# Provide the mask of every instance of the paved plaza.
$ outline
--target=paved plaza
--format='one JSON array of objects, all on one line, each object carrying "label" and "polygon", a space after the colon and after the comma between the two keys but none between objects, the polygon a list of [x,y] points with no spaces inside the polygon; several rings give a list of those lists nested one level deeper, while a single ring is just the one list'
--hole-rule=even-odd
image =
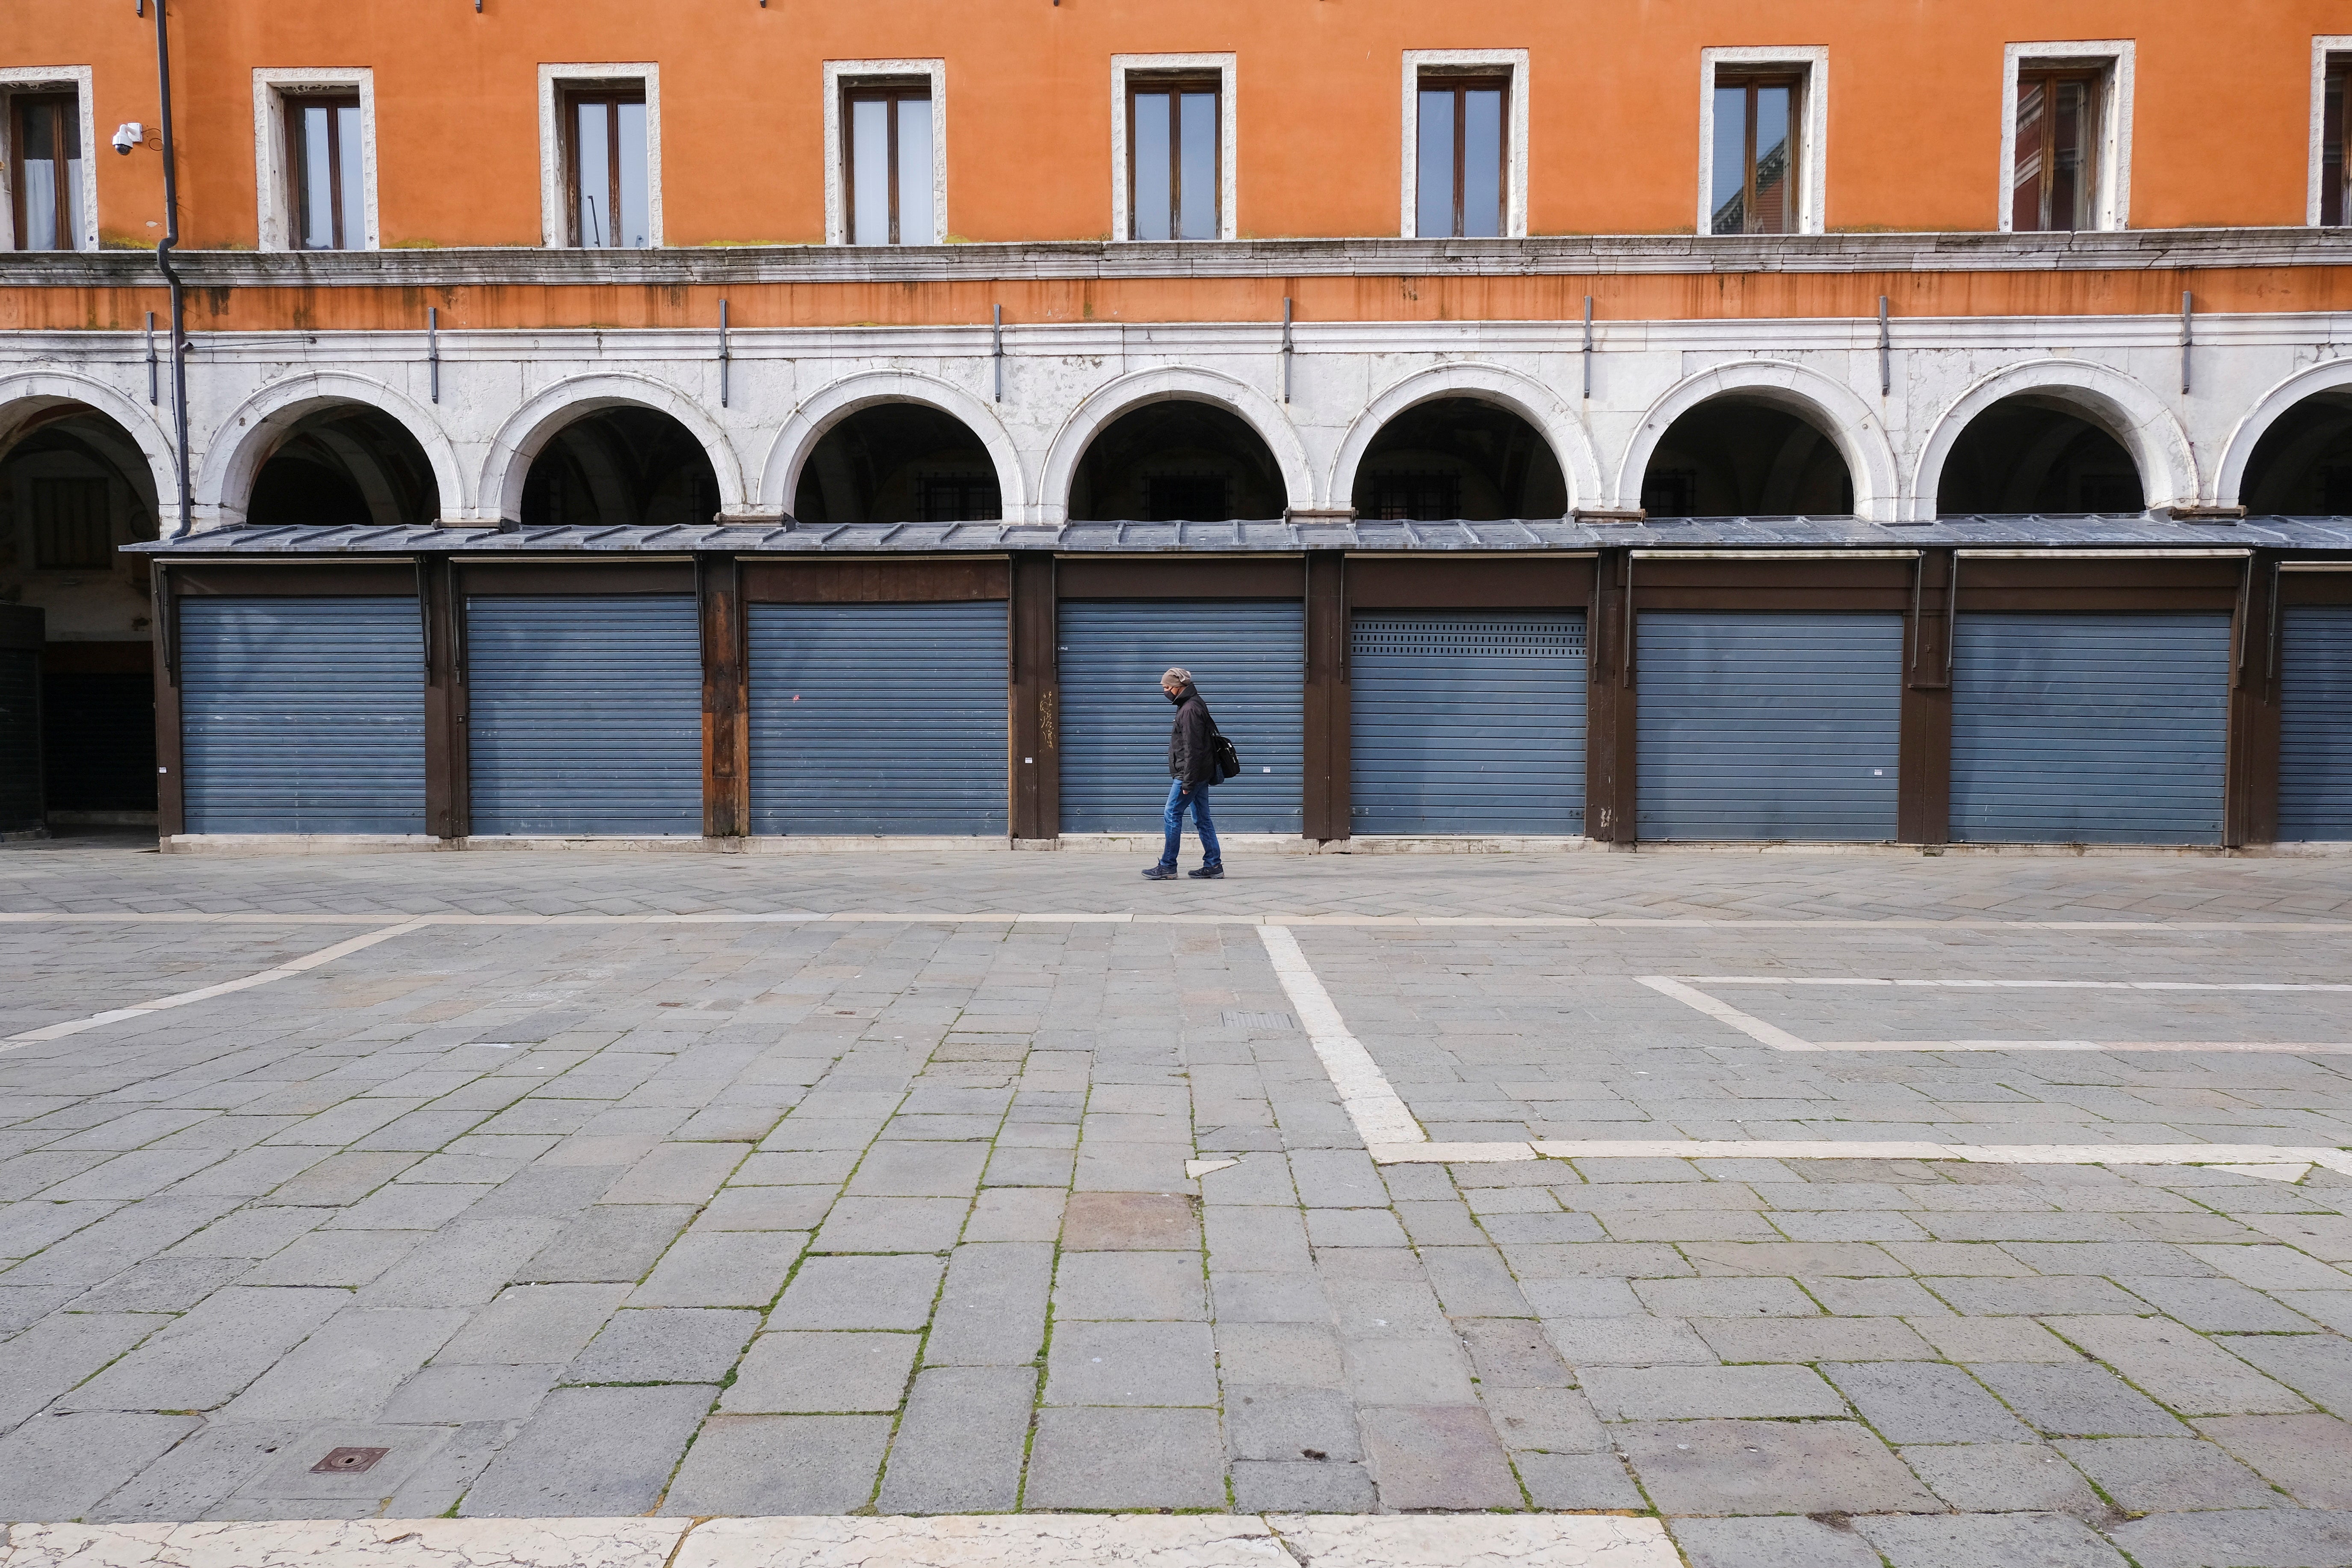
[{"label": "paved plaza", "polygon": [[[99,837],[0,851],[0,1521],[130,1527],[213,1521],[630,1521],[655,1564],[725,1517],[919,1516],[1146,1512],[1221,1545],[1181,1562],[1419,1562],[1405,1546],[1301,1548],[1302,1517],[1458,1513],[1514,1532],[1508,1561],[1741,1568],[2313,1568],[2352,1563],[2352,858],[1706,854],[1234,855],[1226,883],[1143,884],[1131,858],[1101,853],[186,855]],[[64,1562],[66,1536],[16,1528],[0,1564]]]}]

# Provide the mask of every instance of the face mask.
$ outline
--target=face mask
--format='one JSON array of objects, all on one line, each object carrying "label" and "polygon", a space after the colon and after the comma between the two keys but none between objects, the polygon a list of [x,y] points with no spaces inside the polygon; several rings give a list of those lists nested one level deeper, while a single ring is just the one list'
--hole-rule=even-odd
[{"label": "face mask", "polygon": [[1181,692],[1170,693],[1163,690],[1163,694],[1172,705],[1181,705],[1183,700],[1183,696]]}]

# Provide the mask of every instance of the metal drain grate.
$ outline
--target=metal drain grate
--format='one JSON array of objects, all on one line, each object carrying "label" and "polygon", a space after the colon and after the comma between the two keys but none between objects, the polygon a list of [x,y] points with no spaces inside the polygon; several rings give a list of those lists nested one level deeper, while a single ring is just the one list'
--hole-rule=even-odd
[{"label": "metal drain grate", "polygon": [[369,1470],[391,1451],[386,1447],[340,1447],[331,1450],[310,1469],[313,1474],[361,1473]]},{"label": "metal drain grate", "polygon": [[1227,1010],[1222,1014],[1222,1023],[1224,1027],[1248,1030],[1295,1031],[1297,1027],[1295,1018],[1289,1014],[1266,1011],[1247,1011]]}]

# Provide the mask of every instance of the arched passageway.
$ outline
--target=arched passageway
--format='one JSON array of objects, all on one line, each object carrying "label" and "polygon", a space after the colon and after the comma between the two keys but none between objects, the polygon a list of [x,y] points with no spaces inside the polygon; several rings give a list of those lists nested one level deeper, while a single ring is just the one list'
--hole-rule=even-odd
[{"label": "arched passageway", "polygon": [[1150,403],[1123,415],[1096,435],[1079,461],[1072,486],[1068,514],[1074,521],[1205,521],[1281,518],[1288,508],[1281,467],[1265,442],[1239,415],[1210,404],[1180,398]]},{"label": "arched passageway", "polygon": [[1558,518],[1567,511],[1567,488],[1559,461],[1542,435],[1517,412],[1469,397],[1443,397],[1415,405],[1390,421],[1372,440],[1356,472],[1351,500],[1360,517],[1385,520],[1434,521]]},{"label": "arched passageway", "polygon": [[1641,505],[1651,515],[1664,517],[1845,515],[1853,511],[1853,487],[1848,465],[1836,442],[1815,424],[1787,408],[1744,397],[1725,396],[1708,400],[1681,416],[1664,433],[1650,458],[1642,483]]},{"label": "arched passageway", "polygon": [[2352,516],[2352,389],[2312,395],[2284,411],[2259,437],[2248,460],[2238,499],[2253,513],[2305,516]]},{"label": "arched passageway", "polygon": [[939,410],[913,403],[885,403],[861,409],[835,424],[819,441],[802,468],[793,505],[795,520],[816,524],[982,521],[1003,516],[999,482],[992,458],[977,436],[959,419]]},{"label": "arched passageway", "polygon": [[[0,599],[42,611],[40,794],[52,824],[118,820],[121,814],[152,814],[156,804],[152,662],[151,573],[143,558],[119,554],[121,545],[158,537],[154,476],[137,441],[113,418],[80,404],[56,404],[19,422],[0,419],[16,435],[0,452]],[[29,766],[36,752],[10,746],[15,760]]]},{"label": "arched passageway", "polygon": [[441,517],[441,500],[430,462],[414,435],[389,413],[360,404],[336,404],[307,413],[290,426],[257,469],[245,519],[249,527],[430,526]]},{"label": "arched passageway", "polygon": [[718,513],[720,491],[709,455],[685,426],[668,415],[640,407],[618,406],[585,414],[549,437],[531,462],[523,489],[520,520],[524,526],[676,526],[710,523]]},{"label": "arched passageway", "polygon": [[2145,510],[2145,489],[2134,458],[2115,435],[2074,408],[2055,400],[2023,395],[2003,399],[1972,419],[1955,442],[1941,471],[1936,510],[1946,514],[2001,513],[2126,513]]}]

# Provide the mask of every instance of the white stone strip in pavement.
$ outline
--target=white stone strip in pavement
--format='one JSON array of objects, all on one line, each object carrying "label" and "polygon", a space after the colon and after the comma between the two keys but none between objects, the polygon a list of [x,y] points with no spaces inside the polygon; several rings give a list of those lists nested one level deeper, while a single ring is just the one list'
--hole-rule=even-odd
[{"label": "white stone strip in pavement", "polygon": [[1761,976],[1704,976],[1683,979],[1659,975],[1636,976],[1642,984],[1678,1001],[1779,1050],[1868,1052],[1931,1051],[2074,1051],[2323,1054],[2352,1052],[2352,1042],[2144,1041],[2072,1039],[1909,1039],[1817,1042],[1805,1040],[1696,989],[1696,985],[1920,987],[2230,992],[2347,992],[2352,985],[2329,984],[2139,982],[2074,980],[1913,979]]},{"label": "white stone strip in pavement", "polygon": [[[1749,931],[1904,929],[2352,934],[2352,921],[2305,922],[2152,921],[2042,921],[1967,918],[1810,919],[1530,916],[1388,916],[1271,911],[1230,913],[937,911],[720,910],[717,911],[539,914],[446,912],[412,917],[423,923],[541,925],[858,922],[892,923],[1055,923],[1220,924],[1423,929],[1591,929]],[[73,923],[355,924],[394,918],[394,913],[271,913],[265,911],[0,911],[0,923]]]},{"label": "white stone strip in pavement", "polygon": [[420,917],[348,939],[254,974],[166,996],[134,1006],[110,1010],[13,1035],[0,1042],[0,1053],[29,1044],[61,1038],[111,1023],[131,1019],[262,985],[295,975],[432,922]]},{"label": "white stone strip in pavement", "polygon": [[1657,1520],[1606,1514],[1471,1515],[1013,1515],[953,1517],[824,1517],[691,1520],[631,1519],[463,1520],[14,1526],[0,1531],[0,1568],[250,1568],[315,1564],[321,1568],[1294,1568],[1302,1561],[1321,1568],[1678,1568],[1680,1558]]},{"label": "white stone strip in pavement", "polygon": [[1261,925],[1256,928],[1276,975],[1297,1013],[1302,1028],[1340,1096],[1342,1105],[1367,1147],[1427,1143],[1425,1133],[1363,1045],[1353,1036],[1286,926]]},{"label": "white stone strip in pavement", "polygon": [[1927,1142],[1661,1140],[1595,1141],[1539,1140],[1525,1142],[1440,1143],[1428,1142],[1374,1145],[1370,1152],[1379,1163],[1474,1163],[1515,1162],[1546,1158],[1568,1160],[1604,1159],[1955,1161],[1983,1163],[2021,1164],[2204,1166],[2295,1181],[2313,1164],[2352,1176],[2352,1152],[2336,1148],[2247,1144],[2110,1145],[1981,1145]]}]

